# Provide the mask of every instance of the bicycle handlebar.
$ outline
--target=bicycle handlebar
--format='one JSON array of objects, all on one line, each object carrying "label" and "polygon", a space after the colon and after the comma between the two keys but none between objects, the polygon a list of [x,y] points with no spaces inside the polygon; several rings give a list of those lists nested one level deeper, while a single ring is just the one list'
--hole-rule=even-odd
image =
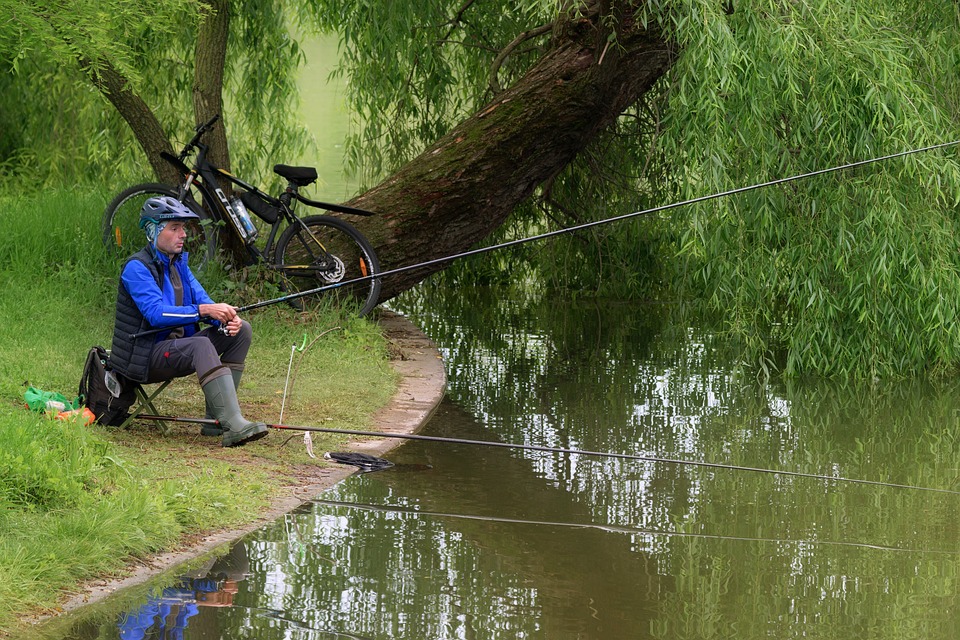
[{"label": "bicycle handlebar", "polygon": [[179,155],[180,161],[184,160],[189,153],[199,144],[201,138],[205,133],[213,128],[213,126],[220,117],[220,114],[215,114],[208,122],[195,126],[195,135],[183,148]]},{"label": "bicycle handlebar", "polygon": [[220,118],[220,114],[215,114],[206,124],[198,125],[195,129],[199,135],[206,131],[210,129],[216,121]]}]

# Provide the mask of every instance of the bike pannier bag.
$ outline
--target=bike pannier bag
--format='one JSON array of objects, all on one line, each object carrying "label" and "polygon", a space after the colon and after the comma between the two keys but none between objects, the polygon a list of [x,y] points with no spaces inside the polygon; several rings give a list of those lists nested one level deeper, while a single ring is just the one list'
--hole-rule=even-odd
[{"label": "bike pannier bag", "polygon": [[269,224],[275,223],[278,218],[279,208],[266,201],[261,197],[254,193],[249,191],[245,191],[240,194],[241,202],[245,205],[248,210],[252,211],[259,217]]}]

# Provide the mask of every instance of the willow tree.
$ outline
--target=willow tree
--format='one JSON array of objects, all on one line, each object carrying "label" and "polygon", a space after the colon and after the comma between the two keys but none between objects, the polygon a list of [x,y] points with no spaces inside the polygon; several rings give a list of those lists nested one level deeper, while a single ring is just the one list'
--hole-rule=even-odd
[{"label": "willow tree", "polygon": [[[0,0],[0,14],[10,18],[0,25],[0,72],[0,108],[0,178],[19,186],[27,176],[30,184],[84,181],[108,182],[114,192],[131,183],[154,178],[171,184],[179,178],[174,168],[159,157],[162,151],[172,152],[188,139],[194,125],[220,113],[225,123],[206,137],[212,162],[229,171],[235,161],[249,170],[260,169],[275,161],[279,154],[297,153],[305,144],[304,130],[293,119],[297,98],[294,80],[302,56],[288,29],[288,15],[283,5],[249,0],[162,0],[148,4],[115,0],[39,3],[22,0]],[[242,250],[237,238],[225,236],[230,250]],[[228,145],[227,132],[235,132]]]},{"label": "willow tree", "polygon": [[293,81],[302,58],[295,39],[289,34],[287,9],[279,4],[251,0],[160,0],[148,4],[111,0],[40,3],[23,0],[0,0],[0,15],[8,17],[0,26],[0,122],[5,125],[0,138],[0,176],[16,173],[22,165],[33,179],[141,179],[152,177],[170,181],[178,179],[171,166],[159,159],[159,151],[171,151],[187,140],[194,125],[220,112],[228,123],[208,136],[212,159],[227,170],[235,161],[248,166],[263,166],[281,151],[300,150],[305,142],[304,130],[293,119],[298,95]]},{"label": "willow tree", "polygon": [[[152,6],[115,0],[83,0],[47,3],[18,0],[0,0],[0,126],[0,162],[5,174],[14,173],[22,166],[33,184],[49,176],[61,179],[75,179],[85,171],[76,166],[85,160],[102,170],[117,146],[104,139],[103,107],[90,99],[90,79],[95,79],[106,92],[111,82],[124,78],[108,91],[121,100],[125,88],[142,80],[142,53],[157,43],[174,41],[181,26],[195,24],[199,16],[193,0],[171,0]],[[158,127],[143,134],[154,135],[157,144],[169,144]],[[144,110],[152,114],[150,107],[140,100]]]},{"label": "willow tree", "polygon": [[[367,3],[362,11],[341,0],[314,0],[315,11],[342,34],[343,72],[351,78],[353,103],[365,126],[355,141],[354,156],[391,175],[353,202],[385,213],[367,228],[390,267],[464,250],[501,225],[511,211],[532,197],[555,215],[538,219],[542,227],[611,213],[608,203],[647,205],[720,191],[956,138],[956,7],[944,3],[859,0],[814,4],[779,0],[665,0],[568,3],[563,7],[525,3],[526,11],[487,3],[430,3],[401,9],[388,2]],[[906,158],[849,173],[826,176],[680,210],[655,222],[672,230],[676,241],[660,259],[670,264],[672,291],[722,314],[730,332],[763,367],[782,367],[788,374],[889,375],[954,367],[960,355],[960,286],[955,207],[960,188],[954,150]],[[623,256],[622,233],[583,244]],[[424,276],[422,272],[389,280],[384,289],[389,297]],[[621,279],[641,277],[620,259]]]}]

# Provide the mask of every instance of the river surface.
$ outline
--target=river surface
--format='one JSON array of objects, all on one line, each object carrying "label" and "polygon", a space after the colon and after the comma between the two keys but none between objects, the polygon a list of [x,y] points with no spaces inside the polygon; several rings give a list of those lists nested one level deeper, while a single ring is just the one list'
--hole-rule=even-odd
[{"label": "river surface", "polygon": [[955,638],[959,623],[957,384],[912,381],[886,384],[774,383],[741,372],[704,327],[678,325],[669,307],[583,300],[506,298],[498,291],[477,290],[425,295],[398,305],[439,344],[449,375],[449,393],[423,434],[559,449],[641,455],[644,459],[440,442],[409,442],[391,453],[392,469],[354,475],[303,507],[244,539],[227,554],[178,577],[166,576],[149,594],[142,588],[75,618],[57,637],[80,640],[154,638],[214,639],[461,638],[625,639],[632,638]]}]

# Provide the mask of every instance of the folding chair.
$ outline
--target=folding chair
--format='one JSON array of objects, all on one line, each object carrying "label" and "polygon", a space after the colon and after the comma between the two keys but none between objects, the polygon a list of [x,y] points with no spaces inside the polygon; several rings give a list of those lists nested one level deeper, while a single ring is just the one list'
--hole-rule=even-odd
[{"label": "folding chair", "polygon": [[[135,383],[135,392],[137,397],[137,401],[131,408],[129,415],[119,428],[126,429],[130,427],[135,419],[141,414],[156,415],[160,414],[153,402],[165,389],[173,380],[173,379],[157,383],[158,384],[149,394],[140,383]],[[157,420],[156,422],[162,434],[167,435],[171,428],[165,421]]]},{"label": "folding chair", "polygon": [[[121,429],[127,429],[131,427],[135,419],[141,414],[156,415],[161,415],[153,402],[166,388],[174,379],[161,382],[149,393],[144,389],[143,385],[124,378],[124,383],[128,385],[133,384],[136,397],[136,402],[131,406],[129,415],[118,428]],[[156,421],[158,427],[163,435],[167,435],[171,427],[164,421]],[[106,351],[108,363],[110,356],[110,351],[108,348]]]}]

